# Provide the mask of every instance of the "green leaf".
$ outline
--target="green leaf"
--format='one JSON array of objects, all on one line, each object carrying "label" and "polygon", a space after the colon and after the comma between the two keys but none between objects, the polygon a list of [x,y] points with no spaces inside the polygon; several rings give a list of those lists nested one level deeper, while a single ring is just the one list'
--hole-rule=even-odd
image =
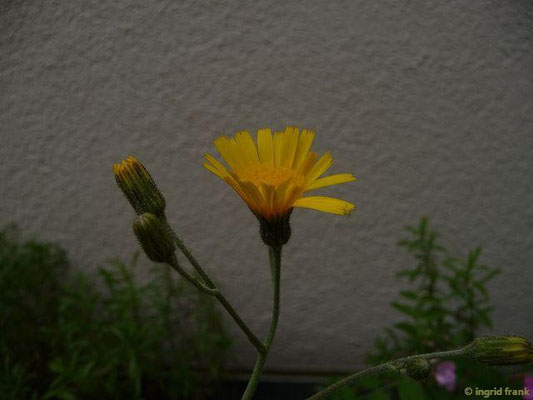
[{"label": "green leaf", "polygon": [[399,330],[403,331],[409,335],[413,336],[416,335],[417,331],[415,327],[411,324],[406,322],[400,322],[393,325]]},{"label": "green leaf", "polygon": [[418,298],[419,296],[420,295],[416,292],[407,290],[402,290],[398,293],[400,293],[400,295],[408,299],[414,300]]},{"label": "green leaf", "polygon": [[398,387],[398,394],[400,400],[422,400],[426,398],[425,393],[421,384],[411,379],[404,379],[399,382]]},{"label": "green leaf", "polygon": [[403,313],[412,317],[416,319],[416,318],[420,317],[420,311],[413,307],[408,305],[396,302],[392,302],[392,307]]},{"label": "green leaf", "polygon": [[356,393],[352,387],[346,386],[338,390],[335,394],[333,398],[335,400],[352,400],[356,399]]},{"label": "green leaf", "polygon": [[473,285],[484,297],[484,298],[488,298],[489,295],[487,290],[486,289],[482,284],[478,282],[474,282]]},{"label": "green leaf", "polygon": [[490,328],[494,327],[493,326],[493,324],[490,318],[489,314],[492,308],[491,307],[487,307],[487,308],[480,310],[479,311],[477,315],[481,323]]},{"label": "green leaf", "polygon": [[488,282],[501,273],[501,270],[497,269],[494,269],[486,274],[483,278],[478,281],[480,284],[484,284]]},{"label": "green leaf", "polygon": [[372,392],[368,395],[365,398],[369,400],[391,400],[391,397],[389,393],[382,389],[379,389]]},{"label": "green leaf", "polygon": [[367,390],[373,390],[377,388],[379,388],[382,383],[379,377],[375,376],[370,376],[368,377],[362,378],[358,380],[358,386]]}]

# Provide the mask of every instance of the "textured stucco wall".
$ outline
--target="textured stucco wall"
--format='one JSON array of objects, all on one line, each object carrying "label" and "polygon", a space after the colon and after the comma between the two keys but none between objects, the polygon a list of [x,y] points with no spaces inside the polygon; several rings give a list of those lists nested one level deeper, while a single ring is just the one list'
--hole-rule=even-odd
[{"label": "textured stucco wall", "polygon": [[[533,258],[533,3],[529,1],[324,1],[290,2],[275,0],[254,2],[83,0],[61,1],[3,0],[0,14],[0,176],[2,187],[0,222],[17,221],[22,228],[67,246],[77,267],[92,269],[111,256],[129,257],[136,248],[131,228],[132,212],[114,184],[111,164],[131,153],[143,160],[168,198],[169,217],[251,326],[258,332],[265,332],[269,319],[271,293],[266,251],[258,239],[256,220],[231,190],[201,167],[202,152],[213,151],[212,139],[223,133],[292,124],[317,130],[316,150],[331,150],[335,158],[333,172],[354,172],[360,181],[334,189],[335,193],[358,204],[359,211],[347,219],[299,209],[293,213],[293,237],[286,249],[283,270],[282,311],[277,338],[269,362],[269,367],[302,369],[355,368],[381,328],[396,317],[389,306],[399,288],[394,272],[409,259],[394,246],[404,227],[427,213],[443,235],[443,243],[461,254],[479,243],[485,250],[483,261],[505,269],[493,286],[496,330],[533,336],[533,276],[530,264]],[[243,367],[251,364],[254,354],[238,330],[233,330]]]}]

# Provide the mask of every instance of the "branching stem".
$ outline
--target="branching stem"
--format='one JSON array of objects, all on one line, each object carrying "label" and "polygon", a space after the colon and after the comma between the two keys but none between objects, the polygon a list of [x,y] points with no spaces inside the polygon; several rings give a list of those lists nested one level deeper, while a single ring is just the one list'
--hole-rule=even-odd
[{"label": "branching stem", "polygon": [[[265,351],[265,348],[263,344],[251,330],[237,313],[233,307],[203,269],[199,263],[192,254],[180,238],[174,233],[175,242],[180,250],[191,264],[194,268],[202,280],[205,282],[206,286],[202,285],[212,291],[207,293],[215,296],[217,299],[234,320],[246,336],[250,342],[256,349],[260,353]],[[193,281],[192,283],[200,290],[206,292],[203,288],[198,287]]]}]

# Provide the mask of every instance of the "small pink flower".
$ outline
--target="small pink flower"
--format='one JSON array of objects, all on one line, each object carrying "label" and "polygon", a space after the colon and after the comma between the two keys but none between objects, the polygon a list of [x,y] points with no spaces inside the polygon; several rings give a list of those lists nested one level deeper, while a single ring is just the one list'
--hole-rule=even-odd
[{"label": "small pink flower", "polygon": [[524,400],[533,400],[533,375],[529,375],[531,376],[526,376],[524,379],[524,389],[525,389],[530,393],[526,393],[523,397]]},{"label": "small pink flower", "polygon": [[451,392],[455,390],[456,384],[456,366],[454,362],[450,361],[447,361],[440,363],[436,366],[434,374],[438,385],[444,387],[447,391]]}]

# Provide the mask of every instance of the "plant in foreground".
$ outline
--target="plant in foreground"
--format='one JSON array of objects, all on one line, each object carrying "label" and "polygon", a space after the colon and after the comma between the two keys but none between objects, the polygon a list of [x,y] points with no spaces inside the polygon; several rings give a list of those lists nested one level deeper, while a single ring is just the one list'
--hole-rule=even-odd
[{"label": "plant in foreground", "polygon": [[[494,337],[484,337],[475,339],[472,343],[462,348],[456,350],[437,352],[410,356],[383,363],[346,377],[308,398],[308,400],[317,400],[326,398],[330,394],[343,387],[352,384],[362,378],[387,372],[395,374],[405,374],[414,379],[420,380],[426,378],[426,373],[417,377],[414,373],[409,374],[409,367],[415,362],[426,371],[426,365],[416,362],[420,360],[448,360],[456,358],[470,358],[477,361],[482,365],[492,366],[495,365],[519,365],[533,363],[533,347],[527,339],[516,336],[496,336]],[[447,384],[452,380],[447,376]]]},{"label": "plant in foreground", "polygon": [[[146,255],[153,261],[168,264],[199,290],[218,299],[257,350],[257,360],[242,399],[247,400],[252,399],[275,335],[280,309],[280,283],[282,247],[288,242],[291,234],[289,221],[293,208],[302,207],[339,215],[347,215],[356,207],[348,201],[322,196],[302,196],[309,191],[355,180],[354,176],[348,173],[321,177],[332,165],[333,160],[329,152],[319,157],[310,150],[315,132],[289,127],[282,132],[273,133],[268,129],[258,130],[256,143],[247,131],[238,132],[233,139],[223,136],[216,140],[215,145],[228,167],[209,154],[205,155],[204,167],[231,186],[244,201],[259,221],[261,239],[268,247],[273,286],[273,306],[271,324],[265,340],[261,341],[248,327],[176,233],[169,226],[165,213],[166,202],[150,175],[141,163],[132,156],[113,166],[116,181],[137,214],[134,224],[134,231]],[[380,365],[341,380],[309,399],[319,399],[361,377],[385,371],[398,371],[417,379],[429,374],[431,369],[425,359],[458,357],[470,354],[470,346],[459,350],[407,357]],[[176,247],[181,251],[196,271],[196,276],[190,273],[180,265],[175,254]]]},{"label": "plant in foreground", "polygon": [[0,399],[5,400],[55,399],[169,399],[198,400],[212,397],[223,372],[222,365],[229,355],[230,340],[223,327],[221,317],[212,298],[204,296],[185,282],[174,277],[170,267],[151,266],[149,276],[143,271],[143,282],[138,281],[139,267],[134,256],[132,262],[124,263],[117,260],[106,264],[95,277],[72,271],[65,252],[58,246],[33,239],[22,241],[10,230],[0,232],[0,360]]}]

